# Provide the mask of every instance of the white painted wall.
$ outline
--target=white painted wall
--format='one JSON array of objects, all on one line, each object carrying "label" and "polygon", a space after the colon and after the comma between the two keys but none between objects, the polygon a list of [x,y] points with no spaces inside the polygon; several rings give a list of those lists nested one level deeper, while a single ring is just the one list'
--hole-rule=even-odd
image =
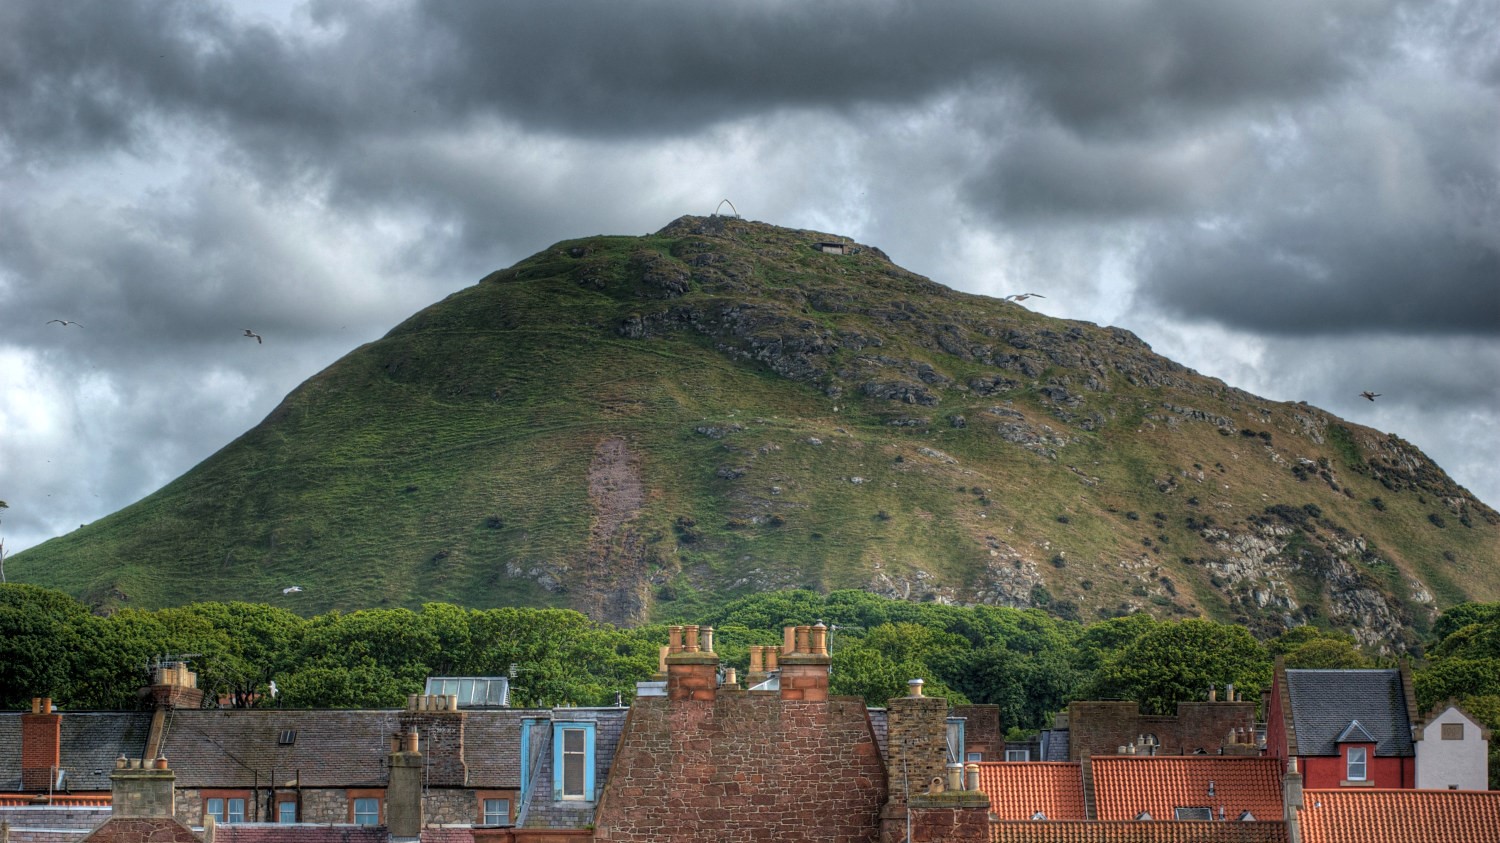
[{"label": "white painted wall", "polygon": [[[1449,706],[1426,724],[1420,731],[1420,739],[1415,742],[1416,787],[1420,789],[1448,789],[1455,786],[1463,790],[1483,790],[1488,788],[1488,741],[1483,738],[1483,727],[1466,716],[1457,708]],[[1461,740],[1443,739],[1443,724],[1461,724],[1463,736]]]}]

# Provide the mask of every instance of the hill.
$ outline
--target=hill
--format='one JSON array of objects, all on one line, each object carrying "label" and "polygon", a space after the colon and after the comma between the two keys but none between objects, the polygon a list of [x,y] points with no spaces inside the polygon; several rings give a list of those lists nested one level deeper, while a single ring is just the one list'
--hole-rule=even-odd
[{"label": "hill", "polygon": [[913,600],[1036,606],[1085,620],[1142,609],[1164,616],[1201,614],[1268,632],[1306,622],[1348,630],[1374,648],[1405,647],[1441,607],[1466,599],[1500,600],[1500,518],[1408,443],[1305,405],[1269,402],[1162,358],[1128,331],[1041,316],[1016,303],[960,293],[895,266],[880,250],[834,236],[721,217],[683,217],[650,237],[598,236],[563,242],[432,305],[302,384],[257,426],[168,486],[119,512],[11,558],[11,578],[62,589],[104,609],[228,599],[260,600],[306,613],[441,600],[470,606],[565,605],[617,623],[668,616],[709,600],[785,587],[858,588]]}]

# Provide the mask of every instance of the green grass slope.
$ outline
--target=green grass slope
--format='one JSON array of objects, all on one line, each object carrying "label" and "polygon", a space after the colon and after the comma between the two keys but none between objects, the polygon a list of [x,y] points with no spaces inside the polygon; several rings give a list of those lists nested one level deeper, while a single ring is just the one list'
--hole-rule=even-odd
[{"label": "green grass slope", "polygon": [[714,599],[780,587],[861,588],[908,599],[1038,606],[1085,619],[1138,610],[1236,620],[1266,631],[1306,622],[1354,630],[1367,645],[1399,647],[1441,607],[1462,599],[1500,599],[1500,518],[1407,443],[1303,405],[1268,402],[1164,360],[1126,331],[1041,316],[1013,303],[958,293],[896,267],[876,249],[849,243],[851,254],[824,254],[814,244],[841,238],[731,219],[684,217],[651,237],[595,237],[563,242],[434,305],[305,382],[259,425],[165,488],[122,511],[13,557],[11,578],[59,588],[104,608],[223,599],[264,601],[306,613],[441,600],[466,605],[564,605],[628,623]]}]

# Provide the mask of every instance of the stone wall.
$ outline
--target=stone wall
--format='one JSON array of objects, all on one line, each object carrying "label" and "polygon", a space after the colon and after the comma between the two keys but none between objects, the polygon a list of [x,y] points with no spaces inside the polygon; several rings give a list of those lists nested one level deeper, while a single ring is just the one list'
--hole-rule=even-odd
[{"label": "stone wall", "polygon": [[1206,754],[1217,755],[1235,729],[1253,729],[1256,702],[1179,702],[1176,716],[1142,714],[1136,703],[1124,701],[1085,701],[1069,704],[1069,760],[1076,761],[1087,755],[1115,755],[1121,745],[1135,744],[1141,735],[1154,735],[1159,743],[1156,753],[1160,755],[1191,755],[1201,748]]},{"label": "stone wall", "polygon": [[834,843],[871,843],[876,839],[879,812],[886,796],[885,772],[864,705],[857,699],[835,698],[827,701],[783,700],[776,693],[720,690],[713,702],[638,698],[621,734],[615,761],[595,814],[595,839],[603,841],[660,841],[715,840],[730,843],[820,841]]}]

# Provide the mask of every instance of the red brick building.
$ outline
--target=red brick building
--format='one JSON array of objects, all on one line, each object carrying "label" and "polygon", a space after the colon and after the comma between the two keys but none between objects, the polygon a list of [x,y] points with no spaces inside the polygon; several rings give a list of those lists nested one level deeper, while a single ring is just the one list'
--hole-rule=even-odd
[{"label": "red brick building", "polygon": [[1386,670],[1288,670],[1278,657],[1268,704],[1266,733],[1267,754],[1284,762],[1295,757],[1308,789],[1326,789],[1344,787],[1401,789],[1415,787],[1415,755],[1411,727],[1416,709],[1409,666]]}]

